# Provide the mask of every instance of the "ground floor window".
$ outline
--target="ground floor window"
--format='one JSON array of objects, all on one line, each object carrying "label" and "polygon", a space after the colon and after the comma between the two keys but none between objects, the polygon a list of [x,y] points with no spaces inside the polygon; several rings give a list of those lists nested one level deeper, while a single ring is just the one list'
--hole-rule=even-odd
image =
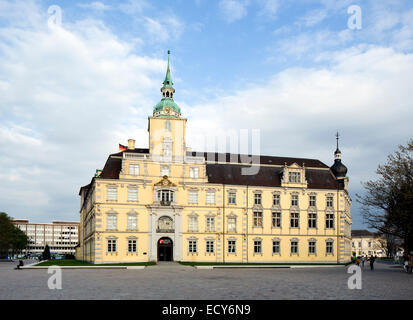
[{"label": "ground floor window", "polygon": [[117,240],[113,239],[108,239],[107,242],[107,251],[110,252],[116,252],[117,248]]},{"label": "ground floor window", "polygon": [[214,241],[212,240],[207,240],[206,243],[206,252],[209,253],[214,253]]},{"label": "ground floor window", "polygon": [[332,240],[328,240],[326,243],[326,253],[329,254],[333,254],[333,242]]},{"label": "ground floor window", "polygon": [[132,253],[136,253],[137,251],[137,240],[128,240],[128,252]]},{"label": "ground floor window", "polygon": [[234,240],[228,240],[228,253],[235,253],[236,251],[236,241]]},{"label": "ground floor window", "polygon": [[294,240],[292,241],[291,242],[291,254],[298,254],[298,241]]},{"label": "ground floor window", "polygon": [[316,252],[316,241],[312,240],[310,241],[309,242],[309,254],[315,254]]},{"label": "ground floor window", "polygon": [[273,254],[280,254],[280,240],[273,240],[272,246],[272,250]]},{"label": "ground floor window", "polygon": [[189,253],[197,253],[197,240],[189,240],[188,246],[189,244],[188,249]]},{"label": "ground floor window", "polygon": [[262,253],[262,241],[260,240],[254,240],[254,253]]}]

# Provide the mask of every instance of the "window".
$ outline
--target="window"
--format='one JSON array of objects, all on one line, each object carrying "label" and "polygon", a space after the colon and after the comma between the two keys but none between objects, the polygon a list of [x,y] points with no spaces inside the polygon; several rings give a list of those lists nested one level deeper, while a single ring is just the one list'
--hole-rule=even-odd
[{"label": "window", "polygon": [[253,214],[253,227],[262,227],[263,217],[262,212],[256,211],[254,211]]},{"label": "window", "polygon": [[174,192],[169,190],[159,190],[158,193],[158,201],[171,202],[175,201],[174,200]]},{"label": "window", "polygon": [[236,193],[234,192],[229,192],[228,195],[228,204],[236,204]]},{"label": "window", "polygon": [[162,165],[161,168],[161,176],[169,176],[170,174],[170,167],[166,165]]},{"label": "window", "polygon": [[333,254],[333,240],[327,240],[326,243],[326,253],[329,254]]},{"label": "window", "polygon": [[108,239],[107,242],[107,251],[110,252],[116,252],[117,248],[117,240],[113,239]]},{"label": "window", "polygon": [[298,195],[296,194],[292,194],[291,197],[291,205],[294,206],[298,206]]},{"label": "window", "polygon": [[116,230],[117,226],[117,216],[115,215],[107,215],[107,229],[110,230]]},{"label": "window", "polygon": [[296,240],[292,240],[291,243],[291,254],[298,254],[298,241]]},{"label": "window", "polygon": [[355,244],[356,243],[352,242],[352,247],[355,248]]},{"label": "window", "polygon": [[209,204],[215,204],[215,191],[207,191],[206,196],[206,203]]},{"label": "window", "polygon": [[330,213],[327,213],[326,216],[326,228],[329,229],[333,229],[334,227],[334,214]]},{"label": "window", "polygon": [[309,206],[311,207],[315,207],[316,205],[316,196],[314,195],[310,195],[309,198]]},{"label": "window", "polygon": [[136,253],[137,251],[137,240],[128,240],[128,252],[131,253]]},{"label": "window", "polygon": [[191,203],[198,203],[198,191],[196,190],[190,190],[189,193],[189,197],[188,202]]},{"label": "window", "polygon": [[228,240],[228,253],[236,253],[236,241],[234,240]]},{"label": "window", "polygon": [[279,206],[280,204],[280,195],[278,194],[273,194],[273,205],[275,206]]},{"label": "window", "polygon": [[206,220],[206,232],[214,232],[215,230],[215,218],[213,217],[207,217]]},{"label": "window", "polygon": [[170,120],[166,120],[165,123],[165,130],[167,131],[171,131],[171,124]]},{"label": "window", "polygon": [[315,213],[308,213],[308,228],[317,228],[317,214]]},{"label": "window", "polygon": [[299,213],[297,212],[291,212],[290,215],[290,227],[293,228],[298,228],[299,226]]},{"label": "window", "polygon": [[262,253],[262,241],[260,240],[254,240],[254,253]]},{"label": "window", "polygon": [[272,246],[272,250],[273,254],[280,254],[280,240],[276,239],[274,241],[273,239]]},{"label": "window", "polygon": [[137,175],[135,176],[139,175],[139,164],[131,163],[129,166],[129,174],[132,175]]},{"label": "window", "polygon": [[107,186],[107,200],[117,200],[117,188],[113,186],[109,186],[108,188]]},{"label": "window", "polygon": [[277,228],[281,227],[281,212],[272,212],[272,226],[273,228]]},{"label": "window", "polygon": [[197,231],[198,229],[198,217],[195,215],[191,215],[193,216],[189,216],[189,220],[188,227],[189,231]]},{"label": "window", "polygon": [[206,253],[214,253],[214,241],[212,240],[206,240]]},{"label": "window", "polygon": [[236,218],[234,217],[228,217],[227,224],[228,222],[228,232],[236,232]]},{"label": "window", "polygon": [[333,196],[327,196],[327,200],[326,203],[327,207],[332,208],[333,206]]},{"label": "window", "polygon": [[309,254],[316,254],[316,241],[314,240],[310,240],[309,243]]},{"label": "window", "polygon": [[197,253],[197,240],[189,240],[188,245],[188,249],[189,253]]},{"label": "window", "polygon": [[163,145],[163,156],[171,156],[172,152],[172,144],[169,142],[164,142]]},{"label": "window", "polygon": [[289,182],[292,183],[300,183],[301,181],[301,177],[300,172],[291,171],[293,172],[289,172]]},{"label": "window", "polygon": [[128,214],[128,219],[127,223],[128,227],[128,230],[137,230],[137,215],[134,215],[130,214],[129,216]]},{"label": "window", "polygon": [[359,249],[362,245],[362,242],[358,242]]},{"label": "window", "polygon": [[190,167],[189,174],[190,172],[190,178],[198,178],[199,176],[199,168],[197,167]]},{"label": "window", "polygon": [[138,199],[138,191],[137,187],[129,187],[128,190],[128,201],[137,201]]},{"label": "window", "polygon": [[254,204],[257,205],[261,205],[262,203],[262,195],[259,193],[255,193],[254,196]]},{"label": "window", "polygon": [[368,242],[368,246],[370,249],[371,246],[371,242]]}]

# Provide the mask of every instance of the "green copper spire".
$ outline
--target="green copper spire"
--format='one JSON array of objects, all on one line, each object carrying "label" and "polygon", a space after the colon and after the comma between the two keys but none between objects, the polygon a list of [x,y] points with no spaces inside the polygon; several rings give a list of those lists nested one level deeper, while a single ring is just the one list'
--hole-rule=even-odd
[{"label": "green copper spire", "polygon": [[173,83],[171,79],[170,70],[170,50],[168,50],[168,63],[167,70],[164,82],[163,83],[164,87],[172,87]]}]

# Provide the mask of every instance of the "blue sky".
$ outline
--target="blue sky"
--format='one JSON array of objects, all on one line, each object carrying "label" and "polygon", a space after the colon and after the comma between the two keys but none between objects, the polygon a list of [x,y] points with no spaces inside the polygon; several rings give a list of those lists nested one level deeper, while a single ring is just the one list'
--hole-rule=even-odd
[{"label": "blue sky", "polygon": [[[350,192],[353,199],[353,228],[364,227],[354,193],[362,191],[360,182],[375,178],[375,168],[400,145],[412,137],[413,95],[410,84],[413,72],[413,2],[405,0],[374,1],[316,0],[288,1],[284,0],[154,1],[0,1],[0,149],[0,209],[17,218],[25,218],[40,222],[78,219],[79,201],[77,194],[80,186],[88,183],[96,168],[101,168],[109,154],[117,151],[117,142],[126,144],[127,138],[136,138],[138,146],[147,147],[147,117],[160,98],[159,89],[165,73],[167,49],[171,50],[172,75],[176,91],[175,98],[188,122],[188,145],[196,149],[206,149],[202,144],[202,136],[226,134],[230,130],[261,129],[261,154],[315,158],[332,165],[336,131],[340,130],[343,161],[349,168]],[[357,5],[361,8],[362,28],[356,31],[347,26],[350,5]],[[62,21],[60,27],[48,28],[48,8],[53,5],[61,7]]]}]

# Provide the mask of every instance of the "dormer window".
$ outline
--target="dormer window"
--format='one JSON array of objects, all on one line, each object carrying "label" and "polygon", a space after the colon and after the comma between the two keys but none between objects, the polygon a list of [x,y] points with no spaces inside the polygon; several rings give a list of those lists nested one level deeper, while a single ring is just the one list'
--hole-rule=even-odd
[{"label": "dormer window", "polygon": [[289,177],[289,182],[292,183],[300,183],[301,181],[301,176],[300,172],[294,171],[290,171],[288,175]]}]

